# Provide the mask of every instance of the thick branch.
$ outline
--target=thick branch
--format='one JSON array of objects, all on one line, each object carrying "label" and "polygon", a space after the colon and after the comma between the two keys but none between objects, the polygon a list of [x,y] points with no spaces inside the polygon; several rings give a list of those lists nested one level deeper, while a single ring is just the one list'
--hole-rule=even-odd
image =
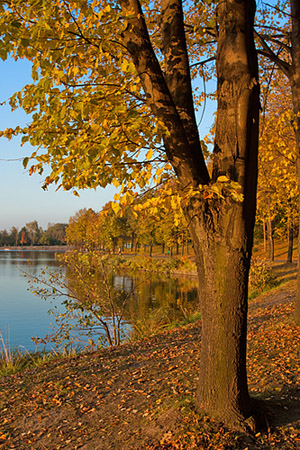
[{"label": "thick branch", "polygon": [[163,42],[163,51],[165,59],[165,77],[174,102],[185,127],[190,128],[193,133],[196,123],[194,108],[189,65],[184,29],[182,5],[180,0],[162,0],[161,26]]},{"label": "thick branch", "polygon": [[125,13],[131,13],[127,27],[123,33],[123,40],[132,58],[144,89],[148,103],[155,117],[163,124],[167,131],[164,136],[164,142],[167,156],[173,167],[180,181],[184,184],[189,184],[196,185],[209,183],[209,177],[202,152],[199,144],[196,152],[190,142],[179,112],[173,99],[162,71],[151,44],[144,17],[138,0],[120,0],[120,5]]},{"label": "thick branch", "polygon": [[165,59],[165,77],[166,81],[187,136],[194,158],[197,160],[202,153],[195,114],[191,81],[190,67],[185,36],[184,23],[184,19],[181,0],[162,0],[161,26],[163,45],[163,51]]},{"label": "thick branch", "polygon": [[218,87],[217,92],[218,104],[216,134],[213,164],[213,179],[223,174],[236,181],[241,185],[245,196],[245,201],[248,200],[246,194],[248,190],[254,203],[254,188],[257,163],[258,112],[259,96],[258,73],[257,55],[254,45],[252,24],[255,10],[255,2],[246,0],[241,2],[228,0],[219,4],[219,13],[220,23],[217,60]]}]

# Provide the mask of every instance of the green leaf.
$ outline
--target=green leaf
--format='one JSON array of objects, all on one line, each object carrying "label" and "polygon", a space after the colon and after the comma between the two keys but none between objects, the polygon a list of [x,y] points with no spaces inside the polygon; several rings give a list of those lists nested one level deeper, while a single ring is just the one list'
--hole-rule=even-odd
[{"label": "green leaf", "polygon": [[29,158],[27,157],[26,156],[23,160],[23,165],[24,169],[26,169],[29,161]]}]

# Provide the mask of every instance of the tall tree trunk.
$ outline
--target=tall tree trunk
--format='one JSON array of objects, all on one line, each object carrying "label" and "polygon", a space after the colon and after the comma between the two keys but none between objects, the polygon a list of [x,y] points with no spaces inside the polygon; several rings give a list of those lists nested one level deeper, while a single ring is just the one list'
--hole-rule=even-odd
[{"label": "tall tree trunk", "polygon": [[270,261],[274,261],[274,246],[273,227],[273,223],[271,217],[271,193],[269,192],[267,193],[268,197],[268,204],[267,202],[268,208],[267,228],[268,245],[269,251],[269,259]]},{"label": "tall tree trunk", "polygon": [[288,220],[288,246],[287,263],[292,263],[293,251],[294,232],[293,228],[294,228],[293,218],[291,210],[290,209]]},{"label": "tall tree trunk", "polygon": [[[249,265],[250,259],[244,242],[251,241],[251,235],[247,237],[244,220],[242,216],[242,207],[238,205],[231,214],[221,214],[216,204],[215,213],[203,211],[203,216],[193,220],[193,235],[196,254],[201,297],[202,337],[201,347],[202,351],[200,369],[200,380],[197,397],[197,405],[199,409],[227,423],[239,427],[243,420],[251,414],[251,408],[247,385],[246,364],[247,303],[247,292]],[[239,248],[236,243],[242,244]],[[233,233],[236,237],[232,238]]]},{"label": "tall tree trunk", "polygon": [[256,205],[259,92],[257,60],[252,31],[255,9],[255,1],[225,1],[219,3],[218,12],[220,21],[217,58],[218,94],[218,104],[215,145],[213,159],[213,180],[224,175],[240,184],[244,197],[243,202],[234,202],[233,200],[209,199],[204,203],[195,204],[189,213],[192,218],[191,226],[199,277],[202,318],[202,353],[200,371],[200,380],[197,399],[198,408],[237,427],[242,426],[243,420],[251,414],[251,404],[248,391],[246,369],[246,350],[248,279],[253,240]]},{"label": "tall tree trunk", "polygon": [[269,255],[269,259],[270,261],[274,261],[274,243],[273,230],[273,226],[271,218],[269,217],[267,221],[267,233],[268,237]]},{"label": "tall tree trunk", "polygon": [[263,230],[263,234],[264,248],[264,252],[265,254],[267,250],[267,246],[266,231],[266,225],[265,218],[263,218],[263,224],[262,222]]},{"label": "tall tree trunk", "polygon": [[134,251],[135,235],[135,234],[133,231],[131,235],[130,251],[132,254]]}]

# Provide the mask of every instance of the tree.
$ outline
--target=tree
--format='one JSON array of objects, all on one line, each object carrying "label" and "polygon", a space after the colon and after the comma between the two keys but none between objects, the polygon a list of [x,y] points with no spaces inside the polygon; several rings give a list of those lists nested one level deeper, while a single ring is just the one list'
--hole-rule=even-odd
[{"label": "tree", "polygon": [[[296,142],[297,150],[297,159],[296,166],[298,181],[298,190],[300,194],[300,5],[298,0],[289,0],[290,8],[290,14],[285,10],[281,10],[279,5],[278,9],[285,18],[286,26],[281,26],[280,31],[275,26],[269,28],[273,31],[273,35],[264,35],[258,34],[258,38],[261,45],[260,53],[274,63],[283,73],[287,78],[291,88],[294,118],[292,119]],[[300,264],[298,267],[295,318],[297,323],[300,324]],[[298,234],[298,249],[300,249],[300,231]]]},{"label": "tree", "polygon": [[18,230],[17,228],[13,226],[10,231],[11,241],[11,245],[16,246],[17,246],[18,240]]},{"label": "tree", "polygon": [[288,260],[292,263],[292,252],[294,219],[297,215],[297,211],[296,204],[298,203],[297,188],[296,165],[296,145],[292,121],[293,114],[292,109],[291,96],[289,85],[285,85],[282,73],[277,75],[267,87],[268,100],[265,104],[264,118],[261,125],[259,159],[258,198],[257,218],[263,222],[264,226],[267,225],[269,241],[269,255],[271,260],[274,260],[273,223],[276,217],[280,218],[277,225],[280,225],[281,230],[277,229],[277,234],[285,228],[288,235],[289,245]]},{"label": "tree", "polygon": [[75,215],[76,216],[70,218],[68,227],[66,229],[66,237],[67,243],[76,247],[81,248],[87,248],[92,249],[96,247],[98,241],[97,232],[98,214],[91,209],[83,209],[79,210]]},{"label": "tree", "polygon": [[9,236],[7,230],[2,230],[0,233],[0,245],[4,246],[9,244]]},{"label": "tree", "polygon": [[30,241],[31,243],[31,245],[36,245],[38,242],[42,232],[38,225],[38,223],[35,219],[34,221],[26,224],[27,233]]},{"label": "tree", "polygon": [[57,223],[55,224],[48,224],[48,228],[47,229],[43,234],[40,240],[41,243],[45,243],[45,245],[65,245],[66,243],[66,229],[68,225],[66,224],[61,223]]},{"label": "tree", "polygon": [[43,164],[50,164],[52,170],[45,180],[45,185],[55,181],[66,189],[92,187],[112,182],[122,189],[121,208],[137,186],[161,181],[162,172],[176,174],[181,190],[182,205],[193,239],[199,276],[199,290],[202,313],[202,358],[197,407],[232,426],[243,427],[244,419],[251,414],[251,404],[247,387],[246,364],[247,287],[253,237],[256,197],[259,93],[257,61],[253,35],[255,0],[224,0],[217,3],[219,21],[212,20],[219,40],[216,63],[218,105],[212,176],[208,173],[198,132],[192,88],[189,55],[196,65],[203,49],[188,55],[187,46],[196,40],[192,30],[212,31],[211,18],[214,13],[214,3],[209,1],[195,8],[191,26],[185,28],[183,6],[181,0],[161,0],[157,16],[146,3],[143,11],[139,0],[120,0],[117,4],[101,1],[92,4],[87,1],[54,2],[44,1],[41,6],[35,2],[7,2],[5,7],[1,4],[0,28],[3,34],[2,59],[10,52],[16,57],[25,57],[33,61],[33,83],[11,98],[12,108],[20,106],[33,115],[29,127],[5,130],[4,135],[9,138],[15,133],[24,133],[23,142],[28,140],[45,152],[31,155],[36,161],[29,170],[43,172]]},{"label": "tree", "polygon": [[21,246],[25,245],[29,243],[29,240],[26,227],[22,227],[22,228],[19,233],[19,242]]},{"label": "tree", "polygon": [[97,231],[99,235],[99,241],[101,241],[104,247],[107,247],[114,254],[116,250],[117,245],[120,250],[123,246],[126,237],[128,229],[127,222],[125,215],[122,217],[116,216],[112,208],[112,202],[108,202],[103,208],[98,217]]}]

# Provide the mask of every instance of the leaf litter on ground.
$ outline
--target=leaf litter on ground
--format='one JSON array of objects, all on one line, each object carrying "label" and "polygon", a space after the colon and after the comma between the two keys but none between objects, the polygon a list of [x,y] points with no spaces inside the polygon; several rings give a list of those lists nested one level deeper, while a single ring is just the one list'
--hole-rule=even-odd
[{"label": "leaf litter on ground", "polygon": [[143,341],[127,344],[114,348],[51,361],[40,367],[2,378],[0,382],[0,450],[68,449],[97,450],[190,450],[194,449],[217,450],[259,450],[266,449],[295,450],[300,449],[300,330],[293,321],[295,286],[291,283],[284,288],[278,288],[262,295],[251,301],[249,310],[248,357],[249,390],[252,396],[263,400],[267,411],[268,429],[253,436],[229,431],[221,425],[204,416],[197,415],[194,408],[194,398],[198,381],[199,356],[201,343],[199,323],[167,331]]}]

